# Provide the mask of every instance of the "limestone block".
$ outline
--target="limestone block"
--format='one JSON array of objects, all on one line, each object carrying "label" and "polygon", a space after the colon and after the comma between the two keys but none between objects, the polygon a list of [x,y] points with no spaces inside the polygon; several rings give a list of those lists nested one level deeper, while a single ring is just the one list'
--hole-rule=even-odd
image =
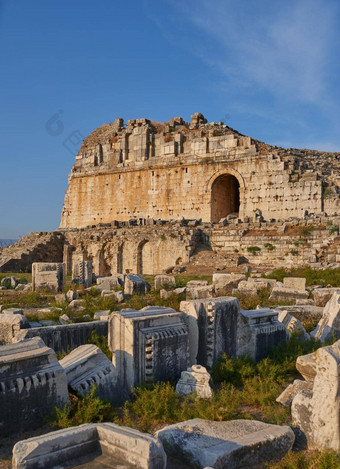
[{"label": "limestone block", "polygon": [[278,306],[274,309],[279,312],[282,311],[288,311],[290,314],[295,315],[299,314],[303,315],[317,319],[319,319],[322,317],[323,309],[324,308],[312,305],[300,305],[294,304],[296,305],[290,305]]},{"label": "limestone block", "polygon": [[7,308],[2,311],[3,314],[18,314],[23,315],[24,313],[23,309],[17,308]]},{"label": "limestone block", "polygon": [[156,275],[154,280],[155,284],[155,289],[159,289],[164,285],[166,284],[167,285],[170,287],[175,287],[176,285],[176,280],[174,276],[168,275]]},{"label": "limestone block", "polygon": [[188,331],[183,319],[183,314],[169,308],[154,306],[150,306],[139,310],[127,309],[114,312],[110,315],[108,338],[109,347],[113,354],[113,362],[118,378],[118,383],[123,393],[128,394],[133,386],[143,382],[151,382],[179,378],[181,371],[186,370],[188,366]]},{"label": "limestone block", "polygon": [[270,349],[275,345],[285,343],[288,335],[285,326],[278,321],[278,313],[268,308],[262,308],[255,310],[241,310],[238,316],[237,333],[237,356],[248,356],[256,362],[267,356]]},{"label": "limestone block", "polygon": [[157,438],[130,428],[121,426],[111,423],[101,423],[99,424],[84,424],[77,427],[71,427],[17,442],[13,448],[12,469],[35,469],[39,468],[50,469],[72,467],[118,467],[126,469],[166,469],[166,456],[162,444]]},{"label": "limestone block", "polygon": [[15,290],[20,291],[29,291],[31,287],[30,286],[29,284],[25,284],[19,283],[15,288]]},{"label": "limestone block", "polygon": [[314,300],[312,299],[296,299],[296,300],[295,304],[298,305],[313,305],[311,306],[315,305]]},{"label": "limestone block", "polygon": [[206,286],[208,285],[208,281],[206,280],[192,280],[186,283],[188,284],[186,285],[187,289],[195,288],[197,287]]},{"label": "limestone block", "polygon": [[108,318],[111,313],[111,311],[109,310],[101,310],[96,312],[95,312],[93,317],[95,318],[93,319],[100,319],[106,317]]},{"label": "limestone block", "polygon": [[72,290],[68,290],[66,294],[66,297],[69,302],[73,302],[72,301],[77,299],[78,297],[78,296],[77,292],[76,292]]},{"label": "limestone block", "polygon": [[278,321],[282,323],[286,328],[290,334],[297,333],[300,335],[303,340],[309,340],[309,335],[306,331],[301,322],[296,318],[290,314],[286,311],[281,311],[278,316]]},{"label": "limestone block", "polygon": [[232,297],[222,297],[216,298],[182,301],[179,309],[185,313],[185,320],[189,330],[189,343],[190,363],[211,367],[213,363],[225,352],[229,357],[236,356],[237,344],[237,320],[239,312],[239,304],[237,299]]},{"label": "limestone block", "polygon": [[97,278],[97,284],[96,288],[102,290],[111,290],[117,287],[121,287],[124,286],[125,279],[124,275],[118,274],[107,277],[101,277]]},{"label": "limestone block", "polygon": [[339,291],[334,292],[331,298],[328,302],[324,308],[322,317],[319,322],[315,330],[311,332],[311,336],[316,340],[323,342],[334,337],[338,339],[340,338],[340,289]]},{"label": "limestone block", "polygon": [[78,310],[84,306],[85,306],[85,300],[83,299],[75,299],[71,301],[68,306],[69,309],[74,309]]},{"label": "limestone block", "polygon": [[124,294],[127,295],[140,294],[144,295],[145,294],[149,291],[151,290],[151,285],[139,275],[135,274],[137,275],[128,274],[125,279],[124,290]]},{"label": "limestone block", "polygon": [[301,277],[287,277],[283,278],[283,284],[284,288],[290,288],[303,291],[304,290],[306,289],[306,278]]},{"label": "limestone block", "polygon": [[54,293],[60,292],[63,288],[66,280],[65,269],[65,264],[61,263],[32,263],[32,290],[35,291],[44,290],[48,290]]},{"label": "limestone block", "polygon": [[44,423],[44,419],[52,412],[55,406],[62,407],[69,402],[66,375],[58,362],[55,352],[44,344],[41,338],[36,337],[31,339],[0,347],[0,435],[6,435],[36,428]]},{"label": "limestone block", "polygon": [[2,313],[0,316],[0,345],[12,343],[21,329],[27,329],[30,327],[27,319],[24,315],[18,314],[6,314]]},{"label": "limestone block", "polygon": [[186,293],[186,287],[181,287],[183,288],[178,288],[174,290],[169,291],[162,289],[160,291],[160,297],[163,299],[170,299],[171,297],[180,295]]},{"label": "limestone block", "polygon": [[259,293],[261,289],[265,288],[269,288],[270,284],[268,282],[264,281],[249,281],[242,280],[238,285],[238,291],[242,293],[251,295],[255,295]]},{"label": "limestone block", "polygon": [[203,286],[191,287],[189,290],[187,287],[187,296],[191,298],[192,299],[197,299],[212,298],[213,296],[214,289],[213,285],[206,285],[208,286]]},{"label": "limestone block", "polygon": [[279,460],[292,448],[295,438],[291,427],[267,424],[259,421],[251,420],[233,420],[225,422],[219,422],[200,419],[193,419],[168,426],[157,432],[156,436],[162,441],[168,455],[173,456],[190,467],[204,468],[209,467],[219,468],[238,469],[242,467],[253,467],[261,466],[266,462]]},{"label": "limestone block", "polygon": [[188,395],[192,393],[196,393],[198,398],[208,398],[212,397],[212,390],[209,383],[211,379],[211,375],[207,372],[206,368],[200,365],[192,365],[192,367],[188,367],[187,371],[182,371],[181,377],[177,383],[176,387],[176,391],[182,396]]},{"label": "limestone block", "polygon": [[309,381],[307,381],[296,379],[293,383],[288,385],[287,387],[280,395],[275,401],[279,403],[286,407],[290,406],[294,397],[300,392],[304,390],[311,390],[313,387],[313,383]]},{"label": "limestone block", "polygon": [[331,449],[339,452],[340,446],[340,372],[340,341],[330,346],[319,348],[313,355],[316,365],[316,372],[312,390],[304,390],[296,395],[292,403],[292,416],[293,424],[301,429],[307,438],[308,448],[313,449]]},{"label": "limestone block", "polygon": [[269,299],[270,301],[281,302],[294,301],[297,299],[307,299],[309,295],[308,291],[306,291],[289,288],[274,287],[272,291]]},{"label": "limestone block", "polygon": [[313,298],[316,305],[319,306],[324,307],[332,297],[335,292],[338,291],[340,292],[340,288],[315,288],[312,293]]},{"label": "limestone block", "polygon": [[84,285],[86,289],[92,285],[93,272],[92,265],[92,261],[76,260],[72,262],[72,282],[77,283],[75,284]]},{"label": "limestone block", "polygon": [[46,344],[58,353],[68,353],[72,350],[81,345],[87,344],[93,332],[94,332],[101,337],[107,337],[108,331],[108,320],[104,320],[61,325],[57,325],[52,321],[39,321],[44,327],[40,327],[21,330],[16,334],[15,340],[17,341],[34,337],[41,337]]},{"label": "limestone block", "polygon": [[97,395],[104,400],[108,400],[114,403],[116,391],[115,387],[117,379],[114,368],[112,363],[96,345],[90,344],[86,344],[78,347],[60,361],[60,365],[64,368],[67,376],[68,385],[75,391],[83,396],[89,393],[94,384],[97,388]]},{"label": "limestone block", "polygon": [[310,353],[310,354],[303,355],[298,357],[296,361],[296,367],[299,372],[303,377],[305,380],[310,381],[314,381],[314,380],[316,373],[316,365],[314,353]]},{"label": "limestone block", "polygon": [[246,280],[247,277],[243,274],[231,274],[213,273],[213,283],[214,289],[216,296],[224,296],[230,294],[233,288],[237,288],[239,284],[242,280]]},{"label": "limestone block", "polygon": [[173,295],[173,291],[168,291],[164,289],[161,289],[160,292],[160,298],[165,299],[169,299]]},{"label": "limestone block", "polygon": [[59,320],[60,324],[67,324],[71,322],[71,320],[67,314],[63,314],[63,315],[59,317]]},{"label": "limestone block", "polygon": [[67,298],[65,293],[60,293],[56,295],[55,296],[55,301],[58,303],[62,303],[67,301]]}]

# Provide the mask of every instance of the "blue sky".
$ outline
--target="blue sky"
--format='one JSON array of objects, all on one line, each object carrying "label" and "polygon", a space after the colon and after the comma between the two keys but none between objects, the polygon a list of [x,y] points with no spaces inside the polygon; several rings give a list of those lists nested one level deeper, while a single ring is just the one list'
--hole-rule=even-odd
[{"label": "blue sky", "polygon": [[201,111],[209,121],[223,121],[240,132],[269,143],[289,147],[303,147],[340,152],[339,78],[340,4],[334,0],[185,0],[132,0],[125,2],[106,0],[30,0],[0,0],[0,51],[1,55],[0,94],[1,163],[0,174],[0,238],[16,238],[31,231],[53,230],[58,227],[67,178],[73,164],[79,140],[101,124],[111,122],[119,116],[125,119],[145,117],[165,122],[176,115],[189,120],[192,113]]}]

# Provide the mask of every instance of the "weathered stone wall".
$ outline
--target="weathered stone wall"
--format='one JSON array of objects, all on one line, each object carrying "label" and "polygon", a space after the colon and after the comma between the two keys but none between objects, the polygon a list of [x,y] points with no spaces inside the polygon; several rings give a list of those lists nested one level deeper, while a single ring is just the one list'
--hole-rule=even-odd
[{"label": "weathered stone wall", "polygon": [[[194,261],[193,257],[200,251],[210,251],[223,256],[228,255],[246,257],[251,264],[268,265],[284,265],[288,267],[293,265],[329,263],[340,263],[340,240],[337,229],[340,224],[340,217],[330,217],[322,216],[290,221],[240,223],[237,219],[227,224],[201,224],[196,221],[168,222],[141,219],[77,229],[66,229],[53,235],[61,246],[56,252],[49,250],[49,242],[44,248],[50,262],[59,262],[63,260],[69,272],[74,261],[92,261],[94,274],[99,275],[107,275],[121,273],[158,274],[171,267],[186,264]],[[18,271],[30,271],[32,259],[22,256],[20,263],[16,260]],[[26,244],[21,247],[22,251],[30,249],[30,244],[36,244],[36,233],[26,238]],[[18,246],[4,249],[5,259],[12,248],[20,259]],[[64,259],[60,259],[60,252],[64,254]]]},{"label": "weathered stone wall", "polygon": [[169,226],[139,226],[124,227],[119,229],[99,227],[85,230],[73,230],[65,231],[64,234],[69,246],[66,256],[70,257],[70,250],[73,258],[80,258],[93,261],[95,275],[106,275],[116,273],[156,274],[171,266],[189,262],[191,255],[202,239],[199,230],[174,224]]},{"label": "weathered stone wall", "polygon": [[[234,212],[238,213],[240,218],[253,217],[256,209],[267,219],[286,219],[292,216],[303,217],[306,212],[319,213],[323,211],[323,173],[313,167],[309,168],[307,159],[261,143],[244,136],[222,124],[208,124],[202,115],[195,114],[190,125],[179,118],[162,125],[143,119],[129,121],[125,128],[121,119],[97,129],[83,142],[69,178],[69,185],[65,198],[60,227],[80,227],[117,220],[125,221],[131,218],[159,218],[166,220],[185,218],[216,222]],[[335,211],[339,196],[335,192],[328,200],[328,210]]]}]

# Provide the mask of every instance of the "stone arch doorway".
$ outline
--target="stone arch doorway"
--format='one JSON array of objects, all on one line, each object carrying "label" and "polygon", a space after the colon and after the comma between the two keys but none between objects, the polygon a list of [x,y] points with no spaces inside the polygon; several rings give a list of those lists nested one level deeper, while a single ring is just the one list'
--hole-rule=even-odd
[{"label": "stone arch doorway", "polygon": [[240,209],[240,184],[238,180],[233,174],[225,173],[217,177],[213,182],[211,189],[211,222],[219,222],[220,219],[225,217],[232,213],[239,213]]},{"label": "stone arch doorway", "polygon": [[121,273],[121,274],[125,273],[124,268],[124,242],[118,246],[117,253],[117,273]]},{"label": "stone arch doorway", "polygon": [[143,241],[139,243],[137,250],[137,273],[142,275],[143,274],[147,274],[152,275],[154,270],[153,261],[153,251],[151,243],[147,240],[143,240]]}]

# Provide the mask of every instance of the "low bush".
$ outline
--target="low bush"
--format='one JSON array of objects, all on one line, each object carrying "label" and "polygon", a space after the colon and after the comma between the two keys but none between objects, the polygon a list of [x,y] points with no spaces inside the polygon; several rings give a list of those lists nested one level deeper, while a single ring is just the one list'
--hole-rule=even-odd
[{"label": "low bush", "polygon": [[247,248],[247,252],[254,254],[252,255],[257,255],[261,250],[262,249],[258,246],[248,246]]},{"label": "low bush", "polygon": [[329,268],[325,269],[313,269],[309,266],[302,266],[290,270],[286,270],[282,268],[274,270],[270,274],[263,276],[266,278],[272,278],[282,282],[284,277],[305,277],[306,279],[307,286],[314,285],[330,285],[335,287],[340,285],[340,268],[333,269]]},{"label": "low bush", "polygon": [[100,348],[103,353],[108,357],[111,362],[112,359],[112,353],[109,348],[108,345],[108,341],[107,337],[98,335],[95,330],[93,330],[90,338],[88,341],[89,344],[93,344]]},{"label": "low bush", "polygon": [[86,423],[98,423],[104,421],[112,420],[114,414],[110,403],[105,402],[96,395],[96,387],[92,386],[90,393],[83,397],[79,397],[71,395],[71,406],[66,405],[62,408],[56,408],[54,413],[48,420],[51,424],[60,428],[66,428],[79,425]]},{"label": "low bush", "polygon": [[340,469],[340,452],[329,451],[321,452],[317,451],[305,452],[296,452],[290,451],[282,460],[276,463],[267,463],[266,466],[272,469]]}]

